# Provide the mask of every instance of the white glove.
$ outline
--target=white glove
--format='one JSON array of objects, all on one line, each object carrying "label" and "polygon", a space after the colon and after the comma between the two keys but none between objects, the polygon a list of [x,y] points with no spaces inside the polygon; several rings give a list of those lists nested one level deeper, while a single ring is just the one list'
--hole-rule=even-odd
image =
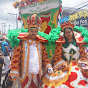
[{"label": "white glove", "polygon": [[17,76],[11,76],[12,80],[14,78],[17,78]]},{"label": "white glove", "polygon": [[50,75],[53,71],[53,68],[51,67],[50,66],[47,70]]},{"label": "white glove", "polygon": [[86,64],[79,60],[78,63],[80,67],[85,67],[86,65]]}]

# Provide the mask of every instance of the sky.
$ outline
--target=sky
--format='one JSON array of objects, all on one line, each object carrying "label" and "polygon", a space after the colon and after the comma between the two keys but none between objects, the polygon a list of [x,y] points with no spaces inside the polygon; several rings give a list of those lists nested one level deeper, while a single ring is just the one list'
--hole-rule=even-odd
[{"label": "sky", "polygon": [[[16,15],[12,15],[12,14],[18,14],[18,9],[16,9],[13,7],[13,2],[15,2],[16,0],[0,0],[0,11],[1,13],[0,13],[0,30],[2,32],[3,29],[3,33],[5,32],[6,33],[8,32],[8,30],[10,28],[10,29],[15,29],[16,28]],[[22,23],[18,22],[18,24],[19,26],[18,27],[20,28],[20,25]],[[11,13],[10,15],[9,13]],[[4,25],[6,26],[4,27]],[[4,23],[5,23],[5,24]],[[10,26],[9,25],[10,25]],[[4,29],[5,28],[5,29]]]},{"label": "sky", "polygon": [[71,7],[76,7],[83,4],[83,3],[87,3],[88,1],[88,0],[62,0],[62,6]]},{"label": "sky", "polygon": [[[1,13],[0,13],[0,31],[2,31],[3,30],[3,32],[7,33],[8,31],[9,27],[10,29],[15,29],[16,28],[16,15],[12,15],[12,14],[18,14],[18,9],[16,9],[13,7],[13,2],[17,1],[17,0],[0,0],[0,11]],[[65,6],[65,7],[72,7],[72,8],[77,6],[85,2],[88,2],[88,0],[62,0],[62,6]],[[21,28],[21,22],[20,21],[18,21],[18,28]],[[3,23],[5,23],[5,27],[4,27],[4,24]],[[11,13],[11,14],[8,14],[8,13]],[[10,26],[9,26],[10,25]],[[5,29],[4,29],[5,28]]]}]

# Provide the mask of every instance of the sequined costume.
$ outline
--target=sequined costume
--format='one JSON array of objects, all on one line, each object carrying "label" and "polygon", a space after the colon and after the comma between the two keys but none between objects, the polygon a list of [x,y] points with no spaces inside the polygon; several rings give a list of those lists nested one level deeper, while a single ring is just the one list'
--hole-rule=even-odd
[{"label": "sequined costume", "polygon": [[[85,50],[86,49],[82,46],[86,43],[83,42],[83,38],[81,37],[80,33],[76,32],[74,32],[74,39],[75,37],[74,41],[70,42],[65,41],[65,39],[62,35],[56,42],[56,45],[54,57],[54,66],[53,68],[55,69],[53,73],[51,74],[46,74],[44,78],[43,79],[43,83],[45,84],[44,87],[47,88],[87,88],[88,86],[88,70],[86,71],[79,66],[78,62],[79,60],[83,62],[81,63],[86,63],[82,65],[88,64],[88,61],[87,56]],[[67,62],[68,64],[68,68],[69,66],[68,70],[63,70],[61,66],[63,66],[61,65],[65,63],[63,62]]]},{"label": "sequined costume", "polygon": [[[31,35],[30,32],[28,33],[23,33],[23,34],[21,33],[19,34],[18,39],[21,39],[19,46],[14,48],[14,53],[12,59],[11,66],[11,70],[9,76],[13,77],[12,78],[12,80],[13,80],[17,79],[18,83],[17,81],[18,88],[38,88],[39,84],[40,86],[41,76],[45,73],[43,72],[47,72],[47,70],[49,67],[53,67],[51,65],[48,57],[47,54],[44,43],[49,41],[47,41],[47,40],[42,37],[37,35],[37,33],[34,39],[28,37]],[[28,25],[29,29],[27,30],[31,30],[32,33],[33,31],[32,36],[33,38],[35,30],[39,31],[38,30],[41,22],[41,18],[39,18],[36,14],[32,14],[34,15],[28,17],[27,20]]]}]

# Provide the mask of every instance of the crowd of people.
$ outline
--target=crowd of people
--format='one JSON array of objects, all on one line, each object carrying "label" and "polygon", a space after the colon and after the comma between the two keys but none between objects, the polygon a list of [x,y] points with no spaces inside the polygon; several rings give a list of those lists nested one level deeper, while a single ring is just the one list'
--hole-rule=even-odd
[{"label": "crowd of people", "polygon": [[[5,68],[4,67],[5,72],[8,77],[9,87],[7,87],[7,83],[6,86],[6,88],[44,88],[48,88],[48,83],[44,84],[46,86],[42,86],[43,84],[42,80],[41,80],[43,76],[46,72],[50,75],[54,73],[55,71],[59,71],[60,69],[65,75],[66,71],[68,74],[69,72],[67,80],[63,83],[59,85],[61,87],[59,88],[64,88],[63,86],[63,85],[66,86],[66,85],[69,87],[64,87],[67,88],[78,88],[77,86],[80,81],[80,76],[84,81],[88,81],[84,74],[83,75],[84,71],[86,74],[88,71],[88,62],[87,55],[86,55],[84,47],[76,41],[75,36],[72,29],[74,28],[73,26],[65,25],[65,27],[62,27],[63,33],[64,43],[62,42],[58,42],[56,45],[53,61],[54,61],[54,65],[52,68],[52,65],[48,57],[48,55],[46,51],[45,46],[44,44],[46,39],[42,38],[36,38],[36,37],[38,34],[39,26],[42,24],[40,24],[41,19],[35,14],[32,14],[34,15],[28,17],[27,19],[28,21],[26,22],[31,22],[30,24],[28,23],[28,32],[25,36],[21,37],[20,36],[18,37],[22,39],[21,40],[19,44],[19,46],[14,48],[14,53],[13,51],[6,40],[2,40],[1,44],[0,53],[1,53],[0,56],[0,86],[1,84],[1,80],[2,68],[3,64]],[[6,78],[5,79],[3,82],[3,86],[1,87],[5,88],[5,82]],[[71,77],[75,78],[75,80],[70,80]],[[51,83],[53,81],[54,83],[53,79],[49,78],[51,79]],[[36,24],[35,20],[37,19],[38,20]],[[66,77],[67,76],[63,76],[64,80]],[[9,70],[9,74],[7,74],[8,72]],[[61,79],[55,78],[59,80]],[[71,83],[72,81],[73,83],[73,84]],[[48,78],[50,77],[49,75]],[[74,77],[77,76],[76,78]],[[35,19],[33,18],[37,18]],[[45,79],[44,81],[46,81]],[[85,88],[87,88],[86,86]],[[10,58],[11,57],[13,58]],[[47,75],[46,76],[47,78]]]},{"label": "crowd of people", "polygon": [[[2,85],[1,81],[3,81],[3,84],[6,79],[5,79],[4,81],[2,78],[2,68],[4,67],[5,76],[4,74],[5,78],[6,78],[6,75],[10,69],[11,63],[11,55],[12,49],[9,42],[8,42],[7,38],[3,37],[1,37],[0,40],[0,87]],[[5,84],[4,83],[2,88],[5,88]]]}]

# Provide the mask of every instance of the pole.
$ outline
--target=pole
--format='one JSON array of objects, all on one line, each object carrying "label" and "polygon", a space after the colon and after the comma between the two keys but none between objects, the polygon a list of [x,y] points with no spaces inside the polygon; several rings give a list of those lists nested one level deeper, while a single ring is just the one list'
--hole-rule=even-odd
[{"label": "pole", "polygon": [[16,20],[17,30],[18,28],[18,24],[17,13],[16,15]]},{"label": "pole", "polygon": [[17,16],[16,17],[16,27],[18,30],[18,23],[17,14],[8,13],[8,14],[13,15]]},{"label": "pole", "polygon": [[10,24],[9,26],[9,31],[10,29]]},{"label": "pole", "polygon": [[[2,26],[2,33],[5,33],[5,23],[1,23]],[[4,24],[4,28],[3,28],[3,24]],[[3,30],[4,29],[4,30]]]},{"label": "pole", "polygon": [[3,23],[1,23],[2,29],[2,34],[3,32]]},{"label": "pole", "polygon": [[3,23],[4,25],[4,35],[5,33],[5,23]]}]

